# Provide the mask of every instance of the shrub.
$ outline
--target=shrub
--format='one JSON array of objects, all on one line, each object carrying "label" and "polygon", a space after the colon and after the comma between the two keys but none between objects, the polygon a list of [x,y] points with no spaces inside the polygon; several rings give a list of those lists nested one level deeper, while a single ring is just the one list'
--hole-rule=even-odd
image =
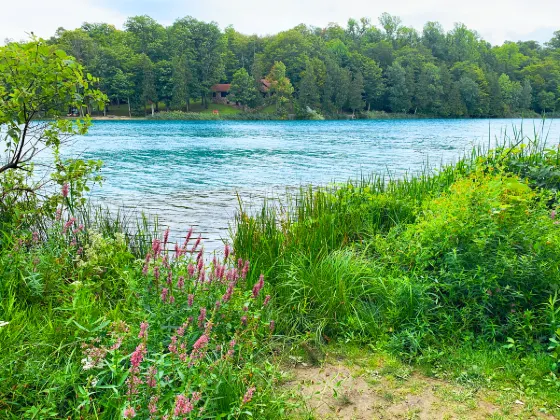
[{"label": "shrub", "polygon": [[[152,249],[138,268],[133,290],[138,300],[137,318],[144,319],[138,327],[131,327],[123,321],[114,322],[103,336],[94,338],[84,348],[83,366],[89,375],[82,405],[114,417],[123,412],[124,418],[163,416],[170,418],[217,418],[225,416],[237,417],[250,413],[262,417],[279,408],[272,404],[268,404],[274,379],[273,368],[257,362],[255,358],[274,330],[274,322],[265,317],[270,296],[264,296],[264,281],[262,275],[249,291],[245,286],[250,263],[241,260],[235,261],[227,246],[223,261],[214,260],[207,271],[204,266],[204,257],[199,238],[192,245],[189,236],[182,246],[176,246],[173,256],[167,254],[167,231],[163,241],[154,240]],[[186,253],[192,253],[196,258],[186,258]]]},{"label": "shrub", "polygon": [[543,340],[549,332],[545,331],[542,306],[560,285],[560,278],[556,262],[560,256],[560,229],[542,199],[542,194],[536,193],[514,176],[506,174],[488,175],[477,173],[454,183],[449,192],[426,202],[415,223],[393,229],[386,238],[377,238],[376,249],[381,259],[390,266],[397,266],[403,271],[412,273],[418,281],[428,286],[426,291],[432,298],[432,307],[425,309],[425,316],[430,322],[439,326],[440,332],[452,336],[467,332],[481,334],[490,340],[505,340],[507,336],[518,337],[530,332],[528,339]]}]

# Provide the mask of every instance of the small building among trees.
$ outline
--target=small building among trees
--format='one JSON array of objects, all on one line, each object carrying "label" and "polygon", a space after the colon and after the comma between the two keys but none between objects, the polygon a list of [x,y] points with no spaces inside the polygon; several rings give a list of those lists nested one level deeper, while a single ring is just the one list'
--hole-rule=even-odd
[{"label": "small building among trees", "polygon": [[[231,83],[225,83],[223,84],[216,84],[211,87],[212,95],[212,102],[222,104],[237,104],[238,100],[229,100],[229,96],[231,92]],[[259,89],[260,93],[264,96],[268,94],[270,87],[271,83],[264,78],[260,80],[261,84],[260,83]]]}]

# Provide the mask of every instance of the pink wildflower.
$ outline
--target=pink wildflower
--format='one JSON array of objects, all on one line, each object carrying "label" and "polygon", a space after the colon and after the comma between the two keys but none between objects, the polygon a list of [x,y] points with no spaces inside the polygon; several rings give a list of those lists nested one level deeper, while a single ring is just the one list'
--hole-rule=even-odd
[{"label": "pink wildflower", "polygon": [[151,398],[149,403],[148,408],[150,414],[156,414],[158,410],[157,407],[157,403],[159,399],[160,398],[156,395]]},{"label": "pink wildflower", "polygon": [[273,320],[271,320],[269,326],[270,332],[273,332],[275,328],[275,321]]},{"label": "pink wildflower", "polygon": [[146,381],[147,386],[153,388],[155,388],[157,384],[156,376],[157,374],[157,368],[154,366],[150,366],[148,370],[148,377]]},{"label": "pink wildflower", "polygon": [[193,392],[192,397],[192,401],[196,403],[197,402],[201,399],[201,393],[199,392]]},{"label": "pink wildflower", "polygon": [[250,265],[249,261],[246,261],[241,273],[241,277],[244,279],[245,279],[248,273],[249,269],[249,265]]},{"label": "pink wildflower", "polygon": [[191,307],[193,306],[194,300],[194,296],[193,294],[189,294],[188,297],[188,306]]},{"label": "pink wildflower", "polygon": [[208,343],[208,336],[204,334],[194,343],[193,347],[193,349],[198,350],[199,350],[205,347]]},{"label": "pink wildflower", "polygon": [[56,213],[56,221],[60,221],[61,219],[62,214],[62,210],[61,208],[57,208]]},{"label": "pink wildflower", "polygon": [[66,223],[63,228],[63,233],[67,233],[65,232],[75,223],[76,219],[73,217],[66,222]]},{"label": "pink wildflower", "polygon": [[242,325],[246,326],[247,324],[247,316],[243,316],[242,315],[241,320]]},{"label": "pink wildflower", "polygon": [[131,357],[131,366],[134,368],[138,368],[141,363],[142,363],[143,359],[146,354],[146,350],[145,345],[144,343],[140,343],[136,348]]},{"label": "pink wildflower", "polygon": [[190,277],[193,277],[195,270],[195,268],[193,264],[191,263],[189,263],[188,268],[188,273]]},{"label": "pink wildflower", "polygon": [[254,392],[256,391],[255,387],[250,387],[246,392],[243,398],[243,399],[242,403],[245,404],[249,403],[252,400]]},{"label": "pink wildflower", "polygon": [[172,336],[171,338],[171,342],[168,347],[169,351],[172,353],[177,354],[177,338],[176,336]]},{"label": "pink wildflower", "polygon": [[136,414],[134,407],[128,406],[124,411],[123,416],[128,419],[133,418],[137,415]]},{"label": "pink wildflower", "polygon": [[201,254],[199,253],[198,257],[197,258],[197,268],[199,272],[203,270],[204,266],[204,262]]},{"label": "pink wildflower", "polygon": [[62,187],[62,196],[65,198],[67,198],[69,193],[69,187],[68,183],[65,183]]},{"label": "pink wildflower", "polygon": [[177,417],[181,415],[187,414],[191,412],[193,409],[193,405],[188,398],[187,399],[184,395],[180,394],[181,395],[177,395],[175,403],[174,414]]},{"label": "pink wildflower", "polygon": [[167,276],[167,284],[171,286],[172,285],[173,275],[172,271],[170,270],[169,269]]},{"label": "pink wildflower", "polygon": [[228,287],[227,291],[226,292],[222,298],[222,302],[226,303],[227,302],[230,300],[233,294],[235,283],[231,282]]},{"label": "pink wildflower", "polygon": [[263,302],[263,306],[267,306],[270,301],[271,297],[270,295],[266,295],[266,296]]},{"label": "pink wildflower", "polygon": [[168,227],[164,233],[164,237],[163,246],[165,248],[168,242],[169,235],[170,231]]},{"label": "pink wildflower", "polygon": [[188,243],[191,237],[193,232],[193,228],[191,227],[188,232],[185,240],[185,246]]},{"label": "pink wildflower", "polygon": [[181,290],[184,288],[184,278],[183,276],[179,276],[177,283],[177,287],[180,291]]},{"label": "pink wildflower", "polygon": [[207,312],[206,308],[204,307],[203,306],[200,310],[200,314],[198,318],[198,323],[199,327],[201,327],[206,318]]},{"label": "pink wildflower", "polygon": [[257,298],[259,293],[264,286],[264,275],[261,274],[261,275],[258,282],[254,285],[253,290],[253,298]]},{"label": "pink wildflower", "polygon": [[192,252],[195,252],[199,245],[202,239],[201,235],[199,235],[192,249]]},{"label": "pink wildflower", "polygon": [[162,302],[165,302],[167,300],[168,292],[169,292],[168,288],[163,288],[161,294],[161,298]]},{"label": "pink wildflower", "polygon": [[36,231],[35,230],[32,234],[32,240],[34,243],[38,243],[39,241],[39,233]]},{"label": "pink wildflower", "polygon": [[157,238],[153,240],[152,245],[152,250],[155,258],[157,258],[159,255],[161,251],[161,241]]},{"label": "pink wildflower", "polygon": [[230,253],[230,251],[229,244],[226,244],[224,250],[224,261],[227,261],[229,257]]},{"label": "pink wildflower", "polygon": [[157,280],[155,281],[159,280],[160,274],[160,270],[159,266],[155,266],[153,271],[154,277]]}]

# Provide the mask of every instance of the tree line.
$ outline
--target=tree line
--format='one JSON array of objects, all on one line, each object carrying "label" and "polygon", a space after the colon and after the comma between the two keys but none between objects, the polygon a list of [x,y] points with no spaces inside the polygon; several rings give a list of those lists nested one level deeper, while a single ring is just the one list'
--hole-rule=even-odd
[{"label": "tree line", "polygon": [[[128,104],[130,114],[144,114],[147,105],[157,112],[162,104],[168,109],[189,111],[194,101],[206,108],[212,95],[212,86],[218,83],[231,83],[231,97],[246,109],[257,109],[274,103],[277,112],[303,114],[311,109],[329,116],[350,112],[379,111],[447,117],[494,117],[516,115],[526,112],[547,113],[560,111],[560,31],[555,32],[553,38],[543,45],[535,41],[506,42],[496,47],[484,40],[474,31],[459,23],[447,33],[439,22],[427,22],[421,31],[403,25],[400,18],[384,13],[375,25],[367,18],[349,20],[345,28],[334,23],[322,28],[300,25],[272,36],[243,35],[230,26],[222,31],[215,22],[203,22],[190,17],[178,19],[171,26],[164,26],[146,15],[128,18],[122,31],[105,23],[86,23],[74,30],[59,29],[49,41],[80,61],[90,73],[100,78],[100,88],[114,104]],[[268,88],[263,91],[262,79],[268,80]]]}]

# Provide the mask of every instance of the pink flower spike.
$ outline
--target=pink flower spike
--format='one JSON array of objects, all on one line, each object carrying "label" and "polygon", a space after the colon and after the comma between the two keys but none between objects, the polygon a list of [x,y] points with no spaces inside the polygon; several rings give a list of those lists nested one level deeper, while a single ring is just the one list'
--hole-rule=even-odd
[{"label": "pink flower spike", "polygon": [[136,349],[133,353],[131,357],[131,364],[133,368],[138,368],[142,361],[146,353],[146,349],[144,343],[142,343],[138,345]]},{"label": "pink flower spike", "polygon": [[161,298],[162,302],[165,302],[167,299],[168,294],[169,290],[167,288],[163,288],[161,294]]},{"label": "pink flower spike", "polygon": [[193,232],[193,228],[191,227],[188,232],[185,239],[185,246],[188,243],[191,237]]},{"label": "pink flower spike", "polygon": [[149,326],[149,324],[145,321],[140,324],[140,331],[138,337],[138,338],[143,339],[147,338],[147,330]]},{"label": "pink flower spike", "polygon": [[136,414],[134,407],[129,406],[124,410],[123,417],[127,419],[133,418],[137,415]]},{"label": "pink flower spike", "polygon": [[252,400],[254,392],[255,392],[256,388],[254,387],[250,387],[246,392],[243,398],[243,399],[242,403],[245,404],[249,403]]},{"label": "pink flower spike", "polygon": [[258,296],[258,295],[264,286],[264,275],[261,274],[260,278],[259,276],[259,281],[254,285],[253,290],[253,298],[257,298]]},{"label": "pink flower spike", "polygon": [[168,227],[164,233],[164,237],[163,246],[165,250],[166,244],[167,246],[170,230]]},{"label": "pink flower spike", "polygon": [[204,307],[203,306],[200,310],[200,314],[198,318],[198,324],[201,328],[206,318],[207,312],[206,308]]},{"label": "pink flower spike", "polygon": [[184,278],[183,276],[179,276],[177,283],[177,287],[180,291],[181,290],[184,288]]},{"label": "pink flower spike", "polygon": [[263,306],[267,306],[270,301],[271,297],[270,295],[266,295],[266,296],[263,302]]},{"label": "pink flower spike", "polygon": [[69,193],[69,184],[67,183],[65,183],[62,188],[62,196],[65,198],[67,198]]},{"label": "pink flower spike", "polygon": [[271,320],[269,326],[270,333],[271,332],[273,332],[275,328],[275,321],[273,320]]},{"label": "pink flower spike", "polygon": [[190,413],[193,409],[193,405],[188,398],[187,399],[184,395],[180,394],[181,395],[177,395],[175,403],[174,414],[176,417]]}]

